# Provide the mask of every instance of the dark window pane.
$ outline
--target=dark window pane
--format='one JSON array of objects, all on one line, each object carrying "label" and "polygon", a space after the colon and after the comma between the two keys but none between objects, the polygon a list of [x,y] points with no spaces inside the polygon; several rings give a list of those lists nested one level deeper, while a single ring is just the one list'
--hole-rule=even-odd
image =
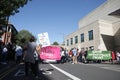
[{"label": "dark window pane", "polygon": [[75,36],[75,44],[78,43],[78,36]]},{"label": "dark window pane", "polygon": [[81,36],[81,42],[84,42],[84,33],[82,33]]},{"label": "dark window pane", "polygon": [[69,40],[67,40],[67,46],[69,46]]},{"label": "dark window pane", "polygon": [[89,40],[93,40],[93,30],[89,31],[88,32],[89,36]]},{"label": "dark window pane", "polygon": [[73,38],[71,38],[71,46],[73,43]]}]

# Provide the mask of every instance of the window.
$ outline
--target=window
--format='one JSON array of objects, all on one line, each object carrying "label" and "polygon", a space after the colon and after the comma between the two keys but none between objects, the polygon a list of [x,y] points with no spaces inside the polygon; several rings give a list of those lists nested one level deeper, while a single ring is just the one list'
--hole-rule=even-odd
[{"label": "window", "polygon": [[78,36],[75,36],[75,44],[78,43]]},{"label": "window", "polygon": [[69,40],[67,40],[67,46],[69,46]]},{"label": "window", "polygon": [[7,29],[7,28],[4,24],[2,27],[2,29],[5,33]]},{"label": "window", "polygon": [[73,43],[73,38],[71,38],[71,46]]},{"label": "window", "polygon": [[89,30],[91,31],[88,31],[89,36],[89,40],[93,40],[93,30]]},{"label": "window", "polygon": [[81,42],[84,42],[84,33],[82,33],[81,36]]},{"label": "window", "polygon": [[0,35],[3,33],[2,28],[0,25]]},{"label": "window", "polygon": [[0,35],[1,35],[6,32],[7,28],[5,25],[0,25]]}]

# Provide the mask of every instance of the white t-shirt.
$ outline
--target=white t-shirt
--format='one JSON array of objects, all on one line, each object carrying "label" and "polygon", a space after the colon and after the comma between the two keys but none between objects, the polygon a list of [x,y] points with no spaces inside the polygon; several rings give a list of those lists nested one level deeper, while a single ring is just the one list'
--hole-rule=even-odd
[{"label": "white t-shirt", "polygon": [[61,56],[65,56],[64,51],[62,51],[61,54]]},{"label": "white t-shirt", "polygon": [[34,55],[35,60],[38,60],[38,54],[35,50]]},{"label": "white t-shirt", "polygon": [[21,46],[17,46],[15,50],[16,52],[16,56],[22,56],[22,50]]},{"label": "white t-shirt", "polygon": [[120,57],[120,53],[118,51],[117,53],[117,57]]},{"label": "white t-shirt", "polygon": [[3,53],[6,53],[8,51],[6,47],[3,48]]}]

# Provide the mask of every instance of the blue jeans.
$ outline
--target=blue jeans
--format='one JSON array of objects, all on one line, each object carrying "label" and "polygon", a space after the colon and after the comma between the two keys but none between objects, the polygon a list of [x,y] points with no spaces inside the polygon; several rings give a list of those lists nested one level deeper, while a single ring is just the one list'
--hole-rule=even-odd
[{"label": "blue jeans", "polygon": [[8,53],[3,53],[2,56],[2,62],[6,62],[7,54]]}]

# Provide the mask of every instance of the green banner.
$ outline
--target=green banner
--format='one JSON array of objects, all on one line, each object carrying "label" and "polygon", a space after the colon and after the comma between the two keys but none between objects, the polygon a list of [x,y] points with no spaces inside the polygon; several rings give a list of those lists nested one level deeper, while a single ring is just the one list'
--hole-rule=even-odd
[{"label": "green banner", "polygon": [[111,58],[111,51],[88,51],[87,58],[89,60],[110,60]]}]

